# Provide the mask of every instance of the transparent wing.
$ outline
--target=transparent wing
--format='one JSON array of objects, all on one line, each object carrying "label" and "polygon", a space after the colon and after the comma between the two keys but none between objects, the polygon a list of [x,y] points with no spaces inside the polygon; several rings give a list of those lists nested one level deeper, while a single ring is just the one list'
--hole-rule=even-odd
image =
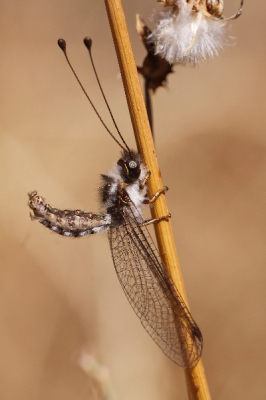
[{"label": "transparent wing", "polygon": [[129,207],[125,207],[122,215],[123,223],[110,229],[108,234],[113,260],[118,278],[129,301],[144,327],[157,344],[169,358],[179,365],[185,368],[191,368],[197,363],[201,355],[203,344],[203,339],[200,331],[173,282],[164,269],[154,244],[146,228],[141,226],[135,218]]}]

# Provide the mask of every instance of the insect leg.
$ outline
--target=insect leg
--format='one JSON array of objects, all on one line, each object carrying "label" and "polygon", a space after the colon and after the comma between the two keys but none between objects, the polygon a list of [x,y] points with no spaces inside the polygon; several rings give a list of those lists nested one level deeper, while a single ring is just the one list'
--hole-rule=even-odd
[{"label": "insect leg", "polygon": [[147,199],[142,202],[145,204],[154,204],[155,202],[161,194],[164,194],[170,189],[166,186],[164,186],[164,188],[160,190],[157,191],[151,199]]},{"label": "insect leg", "polygon": [[154,223],[157,222],[164,220],[169,220],[167,219],[171,218],[171,214],[170,213],[166,216],[164,216],[157,218],[151,219],[144,221],[139,225],[142,226],[146,226]]},{"label": "insect leg", "polygon": [[151,171],[148,171],[145,176],[140,185],[140,188],[143,189],[147,183],[150,177],[151,173]]}]

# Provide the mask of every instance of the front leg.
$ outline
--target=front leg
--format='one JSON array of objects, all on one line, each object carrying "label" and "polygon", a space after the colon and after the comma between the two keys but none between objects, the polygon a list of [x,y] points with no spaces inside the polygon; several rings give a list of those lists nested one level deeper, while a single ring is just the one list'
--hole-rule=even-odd
[{"label": "front leg", "polygon": [[[143,204],[154,204],[157,199],[161,194],[164,194],[170,189],[166,186],[164,186],[164,188],[157,191],[154,196],[150,199],[147,199],[143,201]],[[151,175],[151,171],[148,171],[145,176],[140,185],[140,188],[143,189],[148,182],[149,179]]]},{"label": "front leg", "polygon": [[158,198],[161,194],[165,194],[169,189],[167,186],[164,186],[164,188],[157,191],[151,199],[147,199],[143,201],[143,204],[149,204],[153,205]]},{"label": "front leg", "polygon": [[145,176],[140,185],[140,189],[143,189],[148,182],[149,179],[151,175],[151,171],[148,171]]}]

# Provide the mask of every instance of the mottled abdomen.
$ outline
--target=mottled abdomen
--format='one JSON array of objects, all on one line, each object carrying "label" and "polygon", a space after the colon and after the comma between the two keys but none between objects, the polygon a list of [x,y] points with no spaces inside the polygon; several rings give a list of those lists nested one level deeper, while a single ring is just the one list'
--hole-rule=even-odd
[{"label": "mottled abdomen", "polygon": [[80,210],[60,210],[52,207],[45,202],[44,198],[38,195],[36,191],[29,193],[29,200],[28,205],[33,211],[32,219],[39,222],[51,230],[63,236],[80,237],[89,234],[93,234],[110,227],[111,221],[110,215],[104,214],[97,215],[89,212],[84,212]]}]

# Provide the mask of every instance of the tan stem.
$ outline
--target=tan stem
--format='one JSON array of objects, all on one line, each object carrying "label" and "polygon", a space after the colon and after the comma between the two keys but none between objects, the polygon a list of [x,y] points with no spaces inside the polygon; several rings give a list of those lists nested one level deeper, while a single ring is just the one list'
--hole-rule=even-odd
[{"label": "tan stem", "polygon": [[[118,59],[130,114],[138,149],[147,167],[151,172],[151,176],[149,182],[149,191],[150,197],[159,190],[163,188],[162,180],[146,110],[135,61],[129,36],[121,0],[105,0],[106,7]],[[155,231],[159,250],[165,264],[183,299],[187,302],[187,298],[182,277],[170,221],[162,221],[155,225]],[[189,399],[194,400],[211,400],[202,362],[200,361],[193,369],[185,370]],[[153,218],[157,218],[169,214],[166,201],[166,196],[160,196],[151,210]]]}]

